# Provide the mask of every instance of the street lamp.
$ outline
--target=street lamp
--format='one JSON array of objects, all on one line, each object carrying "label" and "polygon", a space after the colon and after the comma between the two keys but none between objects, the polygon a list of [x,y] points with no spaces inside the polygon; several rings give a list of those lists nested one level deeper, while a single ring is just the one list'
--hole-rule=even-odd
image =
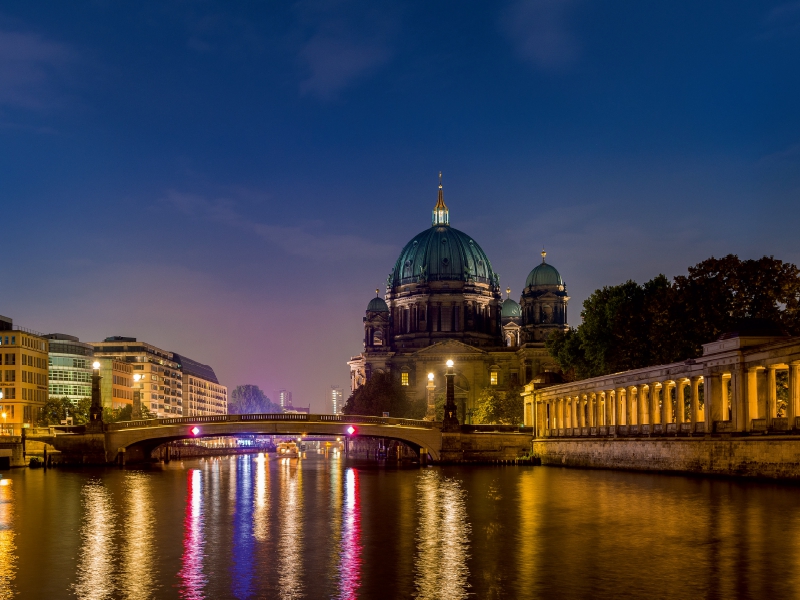
[{"label": "street lamp", "polygon": [[435,389],[434,380],[434,373],[428,373],[427,396],[427,411],[425,416],[425,420],[431,421],[435,420],[436,413],[435,408],[435,400],[434,393]]},{"label": "street lamp", "polygon": [[443,424],[442,431],[447,432],[455,432],[460,431],[460,425],[458,420],[454,394],[454,379],[455,375],[453,369],[454,363],[451,359],[446,362],[447,369],[445,374],[446,382],[446,400],[444,410]]},{"label": "street lamp", "polygon": [[132,408],[131,419],[142,419],[141,408],[141,392],[138,385],[143,376],[139,373],[133,374],[133,379],[136,384],[136,388],[133,393],[133,403]]},{"label": "street lamp", "polygon": [[3,430],[3,434],[5,435],[7,430],[6,425],[6,421],[7,415],[5,411],[2,412],[2,416],[4,423]]}]

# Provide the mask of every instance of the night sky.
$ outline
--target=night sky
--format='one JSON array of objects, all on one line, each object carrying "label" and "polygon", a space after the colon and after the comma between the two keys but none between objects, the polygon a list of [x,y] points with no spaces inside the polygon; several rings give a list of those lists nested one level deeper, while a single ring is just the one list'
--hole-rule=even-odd
[{"label": "night sky", "polygon": [[746,259],[769,255],[800,264],[800,2],[750,2],[534,0],[527,2],[264,2],[96,2],[5,3],[0,10],[0,314],[37,331],[70,333],[90,342],[112,335],[132,336],[212,365],[228,388],[244,383],[293,390],[296,403],[320,411],[330,384],[350,385],[346,360],[362,350],[362,315],[377,286],[381,288],[404,243],[429,225],[441,169],[452,225],[470,234],[486,251],[502,283],[517,298],[544,245],[570,291],[570,324],[578,325],[581,302],[598,286],[679,274],[706,257],[735,253]]}]

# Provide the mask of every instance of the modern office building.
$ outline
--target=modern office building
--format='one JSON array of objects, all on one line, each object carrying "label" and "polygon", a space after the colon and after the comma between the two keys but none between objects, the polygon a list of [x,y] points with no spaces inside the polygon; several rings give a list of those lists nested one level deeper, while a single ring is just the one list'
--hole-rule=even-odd
[{"label": "modern office building", "polygon": [[48,360],[49,342],[43,334],[19,327],[13,325],[12,319],[0,316],[0,358],[2,358],[2,375],[0,404],[4,417],[0,418],[0,426],[6,434],[21,435],[21,429],[35,426],[39,421],[41,409],[48,397]]},{"label": "modern office building", "polygon": [[91,385],[93,354],[93,347],[89,344],[80,342],[78,337],[65,334],[55,333],[45,336],[49,342],[49,384],[48,394],[50,398],[68,398],[74,405],[83,398],[91,398]]},{"label": "modern office building", "polygon": [[227,387],[220,384],[212,367],[195,361],[177,353],[173,353],[174,360],[183,374],[183,416],[216,415],[227,414]]},{"label": "modern office building", "polygon": [[99,372],[101,377],[100,384],[102,404],[104,408],[118,409],[132,404],[133,398],[133,364],[113,357],[96,357],[101,366]]},{"label": "modern office building", "polygon": [[342,409],[344,405],[343,391],[341,386],[334,386],[336,385],[330,387],[329,397],[330,405],[332,409],[332,414],[341,414]]},{"label": "modern office building", "polygon": [[182,374],[173,357],[173,353],[133,338],[119,336],[107,337],[103,342],[92,343],[96,358],[115,358],[131,365],[132,381],[132,392],[140,391],[142,406],[158,417],[174,417],[183,415],[183,401]]}]

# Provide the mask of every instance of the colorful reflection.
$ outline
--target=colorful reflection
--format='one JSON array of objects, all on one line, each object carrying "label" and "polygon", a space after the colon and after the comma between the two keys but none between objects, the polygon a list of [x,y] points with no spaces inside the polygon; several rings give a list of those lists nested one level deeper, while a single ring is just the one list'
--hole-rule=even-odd
[{"label": "colorful reflection", "polygon": [[267,541],[269,534],[269,513],[270,499],[268,483],[268,462],[265,454],[261,453],[257,455],[256,464],[256,478],[253,523],[253,534],[256,540],[260,542]]},{"label": "colorful reflection", "polygon": [[16,595],[14,584],[17,568],[17,561],[14,525],[14,497],[13,488],[9,479],[2,479],[0,483],[0,600],[10,599]]},{"label": "colorful reflection", "polygon": [[81,544],[77,569],[77,580],[74,586],[75,594],[80,598],[90,600],[110,598],[115,594],[114,559],[115,554],[114,541],[116,518],[112,503],[111,495],[100,480],[90,480],[81,489],[82,503],[82,521],[80,530]]},{"label": "colorful reflection", "polygon": [[339,598],[347,600],[357,597],[356,593],[360,584],[361,566],[362,561],[361,550],[361,521],[358,471],[352,468],[348,468],[345,475],[345,487],[343,507],[340,562],[339,567]]},{"label": "colorful reflection", "polygon": [[418,491],[419,525],[416,537],[417,551],[414,569],[415,577],[416,599],[459,599],[468,597],[468,569],[470,526],[467,520],[465,501],[466,493],[458,481],[442,477],[437,470],[423,470],[420,475]]},{"label": "colorful reflection", "polygon": [[193,469],[188,472],[186,512],[184,523],[184,534],[182,566],[178,576],[181,581],[180,590],[180,597],[192,600],[199,600],[205,598],[204,589],[207,581],[203,571],[205,540],[204,535],[202,473],[199,469]]},{"label": "colorful reflection", "polygon": [[237,491],[233,521],[233,539],[231,572],[232,576],[232,593],[237,598],[248,598],[253,596],[253,581],[255,570],[253,559],[254,547],[253,531],[254,525],[253,521],[254,511],[253,501],[252,462],[250,455],[239,456],[235,466],[238,473],[239,486]]},{"label": "colorful reflection", "polygon": [[279,468],[281,497],[279,503],[280,533],[277,551],[279,580],[279,597],[285,600],[293,600],[304,596],[303,581],[303,561],[302,552],[304,539],[303,532],[303,512],[302,477],[301,461],[285,458],[280,460]]},{"label": "colorful reflection", "polygon": [[122,587],[124,591],[124,596],[132,600],[151,597],[155,589],[155,579],[158,573],[157,561],[154,560],[155,551],[153,547],[153,540],[155,536],[155,514],[151,493],[151,479],[149,475],[139,472],[127,473],[124,485],[126,510],[125,531],[125,540],[123,551]]}]

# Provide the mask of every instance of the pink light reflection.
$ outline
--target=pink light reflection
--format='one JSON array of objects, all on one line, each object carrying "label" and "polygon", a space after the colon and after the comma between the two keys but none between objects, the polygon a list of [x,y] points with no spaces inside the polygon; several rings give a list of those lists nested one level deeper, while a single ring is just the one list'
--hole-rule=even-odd
[{"label": "pink light reflection", "polygon": [[346,470],[345,481],[345,493],[343,511],[342,537],[341,541],[342,545],[341,557],[339,567],[339,579],[340,583],[339,598],[346,600],[358,597],[356,593],[360,585],[361,552],[360,537],[360,500],[358,476],[358,470],[350,468]]},{"label": "pink light reflection", "polygon": [[179,577],[181,581],[180,596],[189,600],[201,600],[205,598],[203,587],[207,584],[203,571],[204,550],[203,509],[202,502],[203,498],[202,489],[201,470],[193,469],[188,472],[188,492],[186,514],[184,521],[184,550],[182,558],[182,567],[179,573]]}]

